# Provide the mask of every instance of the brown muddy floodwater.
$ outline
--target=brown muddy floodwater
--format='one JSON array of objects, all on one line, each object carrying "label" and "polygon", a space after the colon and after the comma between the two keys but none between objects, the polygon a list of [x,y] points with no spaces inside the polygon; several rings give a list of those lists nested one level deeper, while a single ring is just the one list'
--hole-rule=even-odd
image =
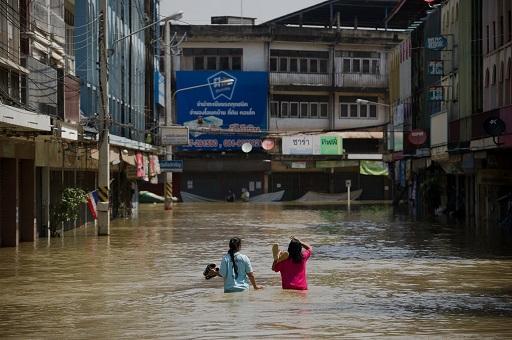
[{"label": "brown muddy floodwater", "polygon": [[[96,237],[93,227],[67,232],[63,238],[22,245],[17,249],[0,248],[0,337],[35,338],[209,338],[303,338],[307,339],[349,337],[479,337],[512,338],[512,248],[509,235],[501,232],[494,236],[484,233],[478,235],[466,228],[445,226],[431,222],[414,222],[395,214],[387,206],[355,206],[349,215],[343,207],[333,206],[227,204],[178,204],[172,212],[164,212],[161,206],[143,206],[138,220],[117,220],[113,222],[111,237]],[[243,237],[242,251],[251,258],[258,282],[265,286],[265,290],[234,294],[223,294],[221,279],[203,280],[202,271],[208,262],[218,262],[227,249],[228,240],[233,236]],[[271,271],[271,244],[275,241],[284,247],[292,234],[313,244],[314,253],[308,264],[310,290],[306,293],[282,291],[279,275]]]}]

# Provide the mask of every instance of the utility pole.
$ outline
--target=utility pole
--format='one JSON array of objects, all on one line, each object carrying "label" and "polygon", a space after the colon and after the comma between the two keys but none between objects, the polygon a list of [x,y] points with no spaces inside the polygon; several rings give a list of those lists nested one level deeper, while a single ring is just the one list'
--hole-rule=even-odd
[{"label": "utility pole", "polygon": [[[165,104],[166,108],[165,123],[166,126],[171,126],[173,121],[172,118],[172,94],[171,83],[172,79],[171,60],[171,34],[170,30],[171,22],[169,20],[165,22],[165,57],[164,61],[165,71]],[[165,172],[166,179],[164,185],[164,206],[165,210],[172,210],[172,172]],[[166,160],[172,160],[172,146],[168,145],[166,148]]]},{"label": "utility pole", "polygon": [[100,65],[99,84],[100,98],[99,151],[98,185],[100,201],[98,203],[98,236],[110,235],[110,217],[109,208],[110,186],[110,171],[109,148],[109,135],[110,119],[108,95],[109,92],[108,83],[108,0],[100,0],[99,37],[99,61]]}]

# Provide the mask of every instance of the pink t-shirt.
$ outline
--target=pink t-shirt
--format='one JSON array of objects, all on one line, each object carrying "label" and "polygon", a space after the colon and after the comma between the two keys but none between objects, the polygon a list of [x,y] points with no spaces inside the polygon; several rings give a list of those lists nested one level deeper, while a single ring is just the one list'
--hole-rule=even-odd
[{"label": "pink t-shirt", "polygon": [[307,250],[306,249],[302,251],[302,259],[300,263],[295,263],[290,257],[287,259],[274,265],[273,270],[281,273],[282,283],[282,289],[306,290],[308,289],[307,285],[306,268],[306,262],[311,255],[311,249]]}]

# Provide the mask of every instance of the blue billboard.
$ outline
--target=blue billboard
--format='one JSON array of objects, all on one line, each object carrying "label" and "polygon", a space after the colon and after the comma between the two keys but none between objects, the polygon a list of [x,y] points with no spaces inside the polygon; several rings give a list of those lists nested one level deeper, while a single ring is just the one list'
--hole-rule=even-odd
[{"label": "blue billboard", "polygon": [[268,72],[214,71],[177,71],[176,76],[176,113],[177,123],[188,127],[190,132],[190,145],[178,147],[182,150],[199,150],[210,151],[239,150],[244,143],[251,143],[254,149],[261,148],[261,137],[267,128],[267,120]]}]

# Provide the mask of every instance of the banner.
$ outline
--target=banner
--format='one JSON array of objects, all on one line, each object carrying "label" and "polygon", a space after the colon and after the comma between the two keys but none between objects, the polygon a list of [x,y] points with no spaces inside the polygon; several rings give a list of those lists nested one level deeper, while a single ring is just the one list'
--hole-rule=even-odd
[{"label": "banner", "polygon": [[377,161],[361,160],[360,163],[360,174],[362,175],[377,176],[388,176],[389,173],[387,164],[381,161]]},{"label": "banner", "polygon": [[209,150],[213,151],[232,150],[239,150],[244,143],[249,143],[255,148],[261,148],[261,138],[267,129],[268,73],[264,72],[214,71],[177,71],[176,76],[176,87],[177,123],[189,128],[190,134],[190,140],[189,145],[179,147],[180,150]]}]

